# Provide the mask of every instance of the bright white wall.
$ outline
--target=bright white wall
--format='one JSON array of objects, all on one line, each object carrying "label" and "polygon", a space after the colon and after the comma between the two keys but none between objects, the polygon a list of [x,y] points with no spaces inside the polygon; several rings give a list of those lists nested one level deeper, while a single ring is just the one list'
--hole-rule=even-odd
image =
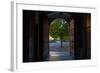
[{"label": "bright white wall", "polygon": [[[96,39],[95,39],[97,43],[96,42],[97,46],[96,44],[96,49],[98,49],[97,56],[98,54],[98,66],[96,67],[84,67],[78,68],[80,67],[74,68],[67,68],[63,69],[49,70],[41,71],[43,70],[39,71],[40,70],[36,71],[35,69],[34,73],[36,72],[37,73],[41,72],[46,73],[53,73],[51,72],[56,73],[89,73],[87,72],[92,73],[99,73],[100,65],[99,60],[100,62],[100,56],[99,58],[100,54],[99,52],[100,50],[100,45],[99,47],[100,41],[100,19],[99,21],[100,17],[100,7],[99,3],[100,4],[99,0],[31,0],[29,1],[34,1],[34,3],[43,4],[48,4],[52,5],[50,4],[57,5],[64,5],[73,6],[71,5],[80,6],[93,6],[97,7],[97,22],[96,26],[97,26],[96,30],[95,34],[96,32]],[[12,0],[0,0],[0,73],[10,73],[9,69],[10,67],[10,44],[11,46],[10,41],[11,43],[10,39],[10,35],[11,31],[10,32],[11,27],[10,26],[11,24],[10,23],[11,19],[10,21],[11,16],[10,11],[10,1]],[[30,0],[26,0],[28,1]]]}]

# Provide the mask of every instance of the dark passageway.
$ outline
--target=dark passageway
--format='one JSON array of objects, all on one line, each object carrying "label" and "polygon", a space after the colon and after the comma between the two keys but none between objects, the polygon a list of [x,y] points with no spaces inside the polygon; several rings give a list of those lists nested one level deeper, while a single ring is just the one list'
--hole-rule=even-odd
[{"label": "dark passageway", "polygon": [[[23,62],[35,62],[55,60],[73,60],[71,59],[76,60],[87,59],[91,59],[91,14],[89,13],[81,13],[63,12],[47,11],[41,11],[27,10],[23,10]],[[60,42],[58,41],[55,42],[57,43],[53,43],[49,44],[49,30],[50,24],[54,19],[58,19],[56,18],[61,18],[66,20],[69,24],[69,30],[68,30],[70,37],[68,41],[66,40],[68,42],[63,42],[64,46],[64,47],[68,47],[68,49],[63,49],[59,48],[60,46]],[[56,57],[50,58],[50,54],[51,56],[56,55]],[[57,57],[57,55],[60,55],[64,57]],[[51,51],[57,51],[55,52],[49,52]],[[54,48],[55,46],[56,44],[56,48]],[[52,49],[49,48],[51,47]]]}]

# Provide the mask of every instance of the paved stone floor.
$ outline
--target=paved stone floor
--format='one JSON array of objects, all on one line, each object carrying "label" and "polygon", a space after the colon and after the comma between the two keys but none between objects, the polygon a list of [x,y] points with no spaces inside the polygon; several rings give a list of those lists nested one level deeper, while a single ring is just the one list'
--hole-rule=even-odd
[{"label": "paved stone floor", "polygon": [[71,57],[69,52],[50,52],[50,56],[49,59],[50,61],[63,60],[73,60],[73,57]]},{"label": "paved stone floor", "polygon": [[73,57],[71,57],[70,52],[69,42],[67,41],[68,42],[63,42],[63,48],[61,48],[61,46],[60,42],[56,42],[50,43],[50,55],[49,60],[51,61],[64,60],[73,60]]}]

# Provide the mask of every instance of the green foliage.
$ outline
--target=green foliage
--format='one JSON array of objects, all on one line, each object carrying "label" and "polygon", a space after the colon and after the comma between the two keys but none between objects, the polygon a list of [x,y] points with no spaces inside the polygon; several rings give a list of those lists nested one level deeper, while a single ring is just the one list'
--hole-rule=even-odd
[{"label": "green foliage", "polygon": [[50,28],[49,33],[51,36],[52,37],[55,39],[66,40],[69,38],[68,33],[68,24],[64,19],[58,18],[60,19],[56,19],[50,24]]},{"label": "green foliage", "polygon": [[69,40],[70,38],[70,36],[68,35],[63,37],[63,41]]}]

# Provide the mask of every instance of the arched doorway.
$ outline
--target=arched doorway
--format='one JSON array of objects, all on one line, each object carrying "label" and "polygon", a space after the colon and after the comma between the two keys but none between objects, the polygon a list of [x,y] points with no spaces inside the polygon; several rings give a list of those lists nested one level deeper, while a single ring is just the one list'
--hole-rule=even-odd
[{"label": "arched doorway", "polygon": [[49,28],[49,59],[50,61],[59,60],[69,60],[73,59],[70,55],[70,39],[69,28],[69,24],[65,19],[61,18],[56,18],[58,19],[53,19],[55,20],[51,21]]}]

